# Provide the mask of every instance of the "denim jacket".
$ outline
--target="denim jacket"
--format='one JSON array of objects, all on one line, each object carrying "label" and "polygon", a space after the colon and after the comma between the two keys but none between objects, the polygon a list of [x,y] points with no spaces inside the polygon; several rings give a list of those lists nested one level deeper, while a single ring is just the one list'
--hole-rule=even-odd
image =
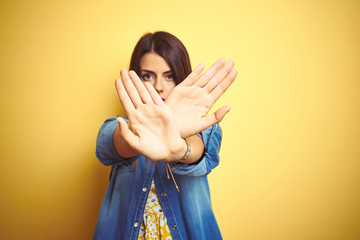
[{"label": "denim jacket", "polygon": [[[126,159],[119,156],[115,149],[113,142],[113,133],[118,125],[115,116],[105,121],[101,128],[97,139],[96,156],[104,165],[111,165],[110,181],[101,206],[97,224],[93,238],[97,240],[137,240],[147,199],[151,185],[152,179],[154,179],[157,194],[166,217],[173,239],[190,239],[201,240],[222,239],[211,205],[207,176],[219,163],[219,153],[222,135],[221,127],[217,124],[197,134],[202,138],[205,148],[202,158],[195,164],[169,163],[180,192],[178,192],[171,177],[167,178],[165,163],[161,161],[156,162],[148,161],[148,165],[145,157],[141,155]],[[135,159],[139,159],[136,168]]]}]

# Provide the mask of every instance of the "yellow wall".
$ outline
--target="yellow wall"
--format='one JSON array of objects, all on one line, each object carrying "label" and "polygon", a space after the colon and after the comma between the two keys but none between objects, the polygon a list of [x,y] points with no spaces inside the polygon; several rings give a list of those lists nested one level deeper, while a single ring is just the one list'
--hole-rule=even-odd
[{"label": "yellow wall", "polygon": [[222,124],[224,134],[220,165],[209,176],[214,210],[225,239],[270,240],[360,239],[360,72],[359,68],[360,56],[360,1],[284,1],[230,1],[167,1],[161,0],[147,1],[75,1],[13,0],[0,3],[0,81],[1,127],[0,150],[1,155],[0,178],[0,239],[90,239],[96,222],[98,211],[108,180],[109,169],[101,165],[94,156],[96,134],[104,119],[120,113],[121,107],[114,89],[114,80],[121,68],[127,67],[132,49],[140,36],[147,31],[166,30],[178,36],[187,47],[194,65],[204,61],[208,66],[219,57],[235,59],[239,74],[236,81],[216,106],[231,104],[232,110]]}]

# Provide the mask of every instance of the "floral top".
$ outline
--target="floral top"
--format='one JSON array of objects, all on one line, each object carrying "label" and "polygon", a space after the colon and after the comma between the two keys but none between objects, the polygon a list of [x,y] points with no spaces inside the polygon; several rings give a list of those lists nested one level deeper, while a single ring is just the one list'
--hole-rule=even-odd
[{"label": "floral top", "polygon": [[138,240],[172,240],[170,230],[168,226],[167,221],[158,197],[156,191],[154,180],[152,180],[151,187],[147,200],[143,217],[143,220],[140,229]]}]

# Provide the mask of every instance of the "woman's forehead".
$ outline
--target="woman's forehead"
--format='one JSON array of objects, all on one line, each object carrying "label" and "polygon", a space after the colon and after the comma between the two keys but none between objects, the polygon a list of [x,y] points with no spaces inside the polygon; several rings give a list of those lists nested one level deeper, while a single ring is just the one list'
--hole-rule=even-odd
[{"label": "woman's forehead", "polygon": [[148,52],[141,57],[140,62],[140,69],[143,70],[149,70],[155,72],[166,72],[171,71],[171,69],[169,65],[163,57],[154,52]]}]

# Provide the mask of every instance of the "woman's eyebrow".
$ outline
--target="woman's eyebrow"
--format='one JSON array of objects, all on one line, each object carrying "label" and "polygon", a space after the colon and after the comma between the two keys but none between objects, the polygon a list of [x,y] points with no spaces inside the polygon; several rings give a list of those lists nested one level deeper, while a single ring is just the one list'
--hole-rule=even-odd
[{"label": "woman's eyebrow", "polygon": [[[144,69],[139,70],[142,71],[143,71],[150,74],[156,75],[156,73],[150,70]],[[170,70],[166,71],[162,74],[170,74],[173,72]]]},{"label": "woman's eyebrow", "polygon": [[141,71],[145,71],[143,72],[149,73],[155,75],[155,72],[149,70],[143,69],[139,70]]}]

